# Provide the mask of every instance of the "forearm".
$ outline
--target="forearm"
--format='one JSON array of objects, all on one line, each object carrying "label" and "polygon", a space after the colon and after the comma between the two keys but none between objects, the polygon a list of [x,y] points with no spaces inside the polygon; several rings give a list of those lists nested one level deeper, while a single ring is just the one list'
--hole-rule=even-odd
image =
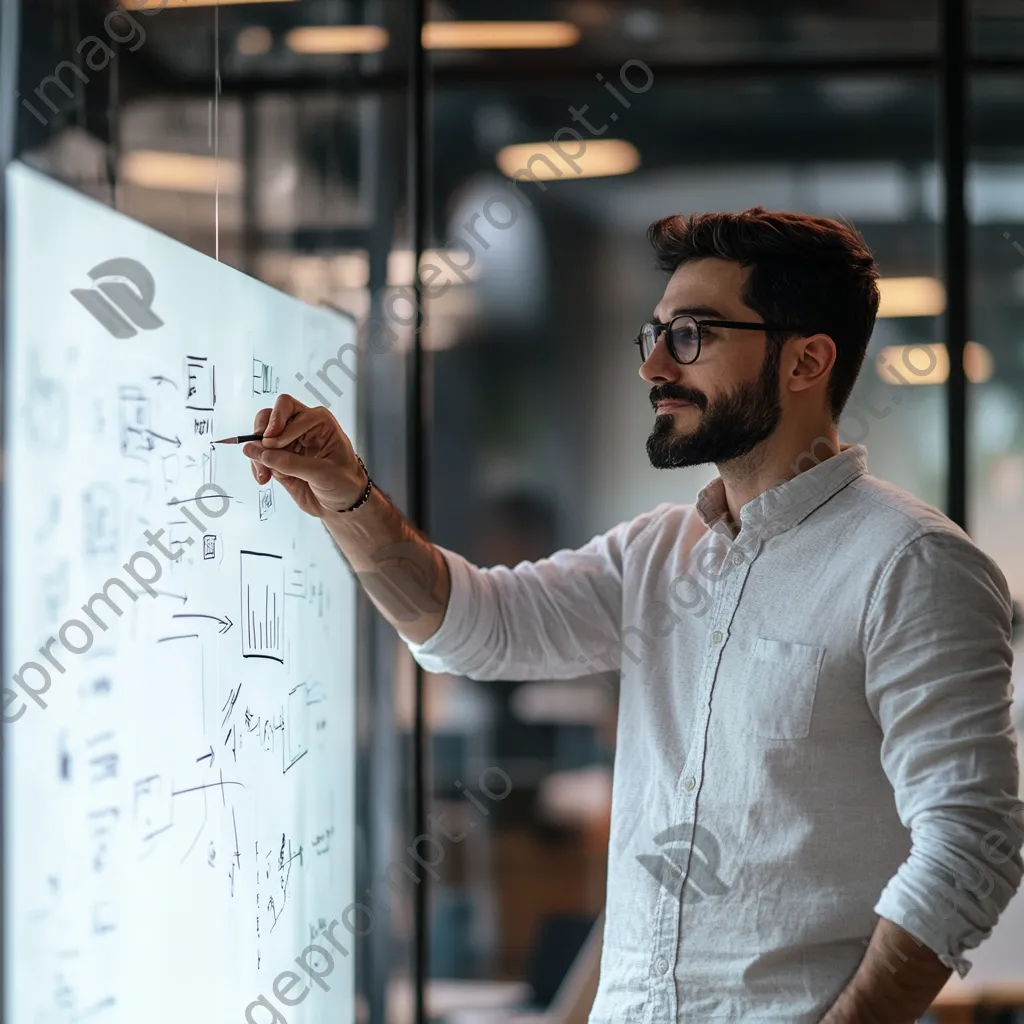
[{"label": "forearm", "polygon": [[366,592],[377,608],[405,639],[417,644],[425,642],[440,628],[450,596],[450,579],[447,564],[441,552],[422,535],[375,485],[367,501],[356,510],[345,513],[326,513],[323,522]]},{"label": "forearm", "polygon": [[912,1024],[925,1012],[948,979],[951,973],[934,952],[889,920],[880,918],[862,961],[853,977],[823,1019],[822,1024]]}]

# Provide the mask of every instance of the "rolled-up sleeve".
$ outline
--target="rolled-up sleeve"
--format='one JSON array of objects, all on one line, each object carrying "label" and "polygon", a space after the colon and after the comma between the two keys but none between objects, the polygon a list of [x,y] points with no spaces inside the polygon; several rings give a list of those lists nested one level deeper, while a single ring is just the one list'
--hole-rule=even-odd
[{"label": "rolled-up sleeve", "polygon": [[1004,577],[994,563],[963,535],[950,532],[919,534],[895,554],[881,576],[865,619],[866,697],[883,733],[881,763],[892,785],[899,817],[911,833],[911,853],[881,894],[874,912],[902,927],[963,977],[972,965],[962,954],[985,940],[1021,882],[1024,806],[1018,798],[1019,766],[1016,738],[1011,721],[1011,602]]},{"label": "rolled-up sleeve", "polygon": [[665,505],[617,526],[578,549],[564,549],[536,562],[523,561],[514,567],[479,568],[451,550],[440,548],[450,570],[451,594],[441,627],[423,644],[406,643],[418,664],[429,671],[459,674],[478,680],[513,679],[518,680],[575,678],[621,667],[622,576],[626,546],[652,522]]}]

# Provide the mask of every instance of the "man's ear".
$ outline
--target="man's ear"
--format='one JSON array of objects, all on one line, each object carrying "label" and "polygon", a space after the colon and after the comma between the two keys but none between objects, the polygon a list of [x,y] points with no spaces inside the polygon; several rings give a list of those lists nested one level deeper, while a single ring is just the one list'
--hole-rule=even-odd
[{"label": "man's ear", "polygon": [[834,365],[836,356],[836,347],[832,337],[819,333],[792,340],[791,357],[787,385],[790,391],[804,391],[826,383]]}]

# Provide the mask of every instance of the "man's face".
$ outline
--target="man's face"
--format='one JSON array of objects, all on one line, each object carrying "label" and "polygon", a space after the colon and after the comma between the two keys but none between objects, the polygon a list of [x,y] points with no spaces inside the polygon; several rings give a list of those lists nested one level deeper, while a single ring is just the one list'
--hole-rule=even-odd
[{"label": "man's face", "polygon": [[[782,414],[779,397],[779,354],[767,342],[764,331],[704,327],[699,358],[691,364],[678,364],[670,353],[663,334],[639,374],[653,385],[650,398],[656,412],[655,425],[646,443],[651,464],[657,468],[673,468],[710,463],[722,464],[747,454],[774,431]],[[664,324],[679,313],[689,313],[697,318],[760,323],[764,319],[744,304],[741,297],[746,271],[739,264],[713,257],[680,266],[673,274],[653,317]]]}]

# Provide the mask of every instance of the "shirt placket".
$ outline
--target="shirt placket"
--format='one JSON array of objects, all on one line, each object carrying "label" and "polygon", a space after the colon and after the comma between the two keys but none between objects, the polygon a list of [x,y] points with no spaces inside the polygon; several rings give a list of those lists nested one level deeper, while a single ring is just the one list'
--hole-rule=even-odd
[{"label": "shirt placket", "polygon": [[663,885],[659,890],[650,955],[646,1024],[680,1021],[675,976],[680,940],[685,923],[683,914],[685,890],[690,872],[693,837],[699,811],[699,798],[704,779],[704,767],[713,693],[722,655],[751,564],[760,544],[739,537],[730,544],[721,536],[715,542],[726,547],[719,578],[710,581],[709,588],[712,592],[711,623],[700,672],[696,710],[685,761],[676,781],[671,824],[690,823],[690,834],[685,863],[673,866],[673,891],[678,893],[678,901]]}]

